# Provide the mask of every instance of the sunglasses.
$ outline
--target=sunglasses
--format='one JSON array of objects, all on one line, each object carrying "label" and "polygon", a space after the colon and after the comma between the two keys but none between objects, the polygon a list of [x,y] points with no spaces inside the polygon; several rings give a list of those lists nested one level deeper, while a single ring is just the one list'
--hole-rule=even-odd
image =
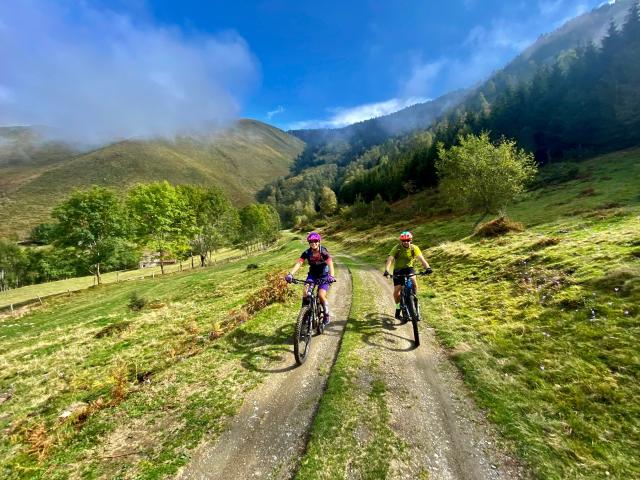
[{"label": "sunglasses", "polygon": [[317,244],[320,242],[318,241],[310,241],[307,243],[312,244]]}]

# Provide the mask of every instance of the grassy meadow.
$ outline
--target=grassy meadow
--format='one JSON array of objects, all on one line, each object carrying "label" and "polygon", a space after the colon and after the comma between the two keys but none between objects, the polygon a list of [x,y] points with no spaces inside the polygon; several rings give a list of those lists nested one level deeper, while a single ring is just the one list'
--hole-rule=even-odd
[{"label": "grassy meadow", "polygon": [[[0,323],[0,477],[5,478],[161,478],[171,474],[188,460],[189,449],[196,447],[205,434],[214,436],[224,428],[225,420],[240,407],[244,392],[256,386],[267,375],[261,369],[275,360],[292,355],[290,341],[299,304],[297,289],[287,289],[296,295],[284,295],[282,275],[277,289],[265,274],[289,269],[299,254],[302,244],[292,239],[274,251],[235,263],[133,282],[105,285],[47,301],[20,318],[5,317]],[[287,301],[270,304],[264,289],[280,292]],[[134,295],[139,299],[137,309],[130,307]]]},{"label": "grassy meadow", "polygon": [[[95,276],[84,276],[38,284],[30,285],[16,289],[0,292],[0,309],[8,307],[9,305],[49,296],[86,289],[95,285]],[[161,267],[153,267],[116,272],[108,272],[101,275],[101,282],[105,284],[141,279],[151,276],[161,275]],[[213,262],[225,261],[230,258],[244,255],[244,251],[228,248],[222,248],[213,255]],[[191,269],[191,260],[184,260],[181,268],[180,263],[164,265],[165,274]],[[193,260],[195,268],[200,268],[200,258],[195,256]]]},{"label": "grassy meadow", "polygon": [[[410,228],[434,270],[420,294],[426,319],[462,372],[479,405],[517,447],[517,453],[538,478],[640,478],[640,349],[640,149],[598,157],[578,164],[579,172],[576,179],[534,191],[507,212],[512,219],[524,225],[524,231],[488,238],[472,235],[475,216],[456,217],[437,207],[437,196],[427,193],[403,203],[390,216],[391,224],[372,225],[364,221],[334,227],[331,237],[341,241],[341,247],[381,267],[398,231]],[[408,218],[412,209],[428,211],[417,218]]]}]

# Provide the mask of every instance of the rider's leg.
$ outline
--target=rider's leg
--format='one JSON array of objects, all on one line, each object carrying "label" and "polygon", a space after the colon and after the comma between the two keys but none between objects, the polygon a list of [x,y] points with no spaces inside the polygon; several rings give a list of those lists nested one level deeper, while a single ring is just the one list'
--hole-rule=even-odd
[{"label": "rider's leg", "polygon": [[305,284],[303,290],[302,300],[302,304],[305,305],[308,292],[310,285],[309,284]]},{"label": "rider's leg", "polygon": [[400,317],[400,297],[401,285],[396,285],[394,288],[395,313],[395,318],[399,319]]},{"label": "rider's leg", "polygon": [[329,322],[330,313],[329,310],[329,306],[327,298],[327,294],[328,285],[324,289],[325,285],[323,285],[319,288],[318,293],[318,297],[324,308],[325,317],[324,322],[327,323]]}]

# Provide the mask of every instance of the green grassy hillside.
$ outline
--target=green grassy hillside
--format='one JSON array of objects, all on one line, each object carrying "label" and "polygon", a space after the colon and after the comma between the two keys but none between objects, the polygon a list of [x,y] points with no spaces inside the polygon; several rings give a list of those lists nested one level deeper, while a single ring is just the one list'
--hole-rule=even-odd
[{"label": "green grassy hillside", "polygon": [[164,140],[146,141],[127,140],[86,153],[44,164],[31,162],[0,164],[0,233],[0,237],[18,236],[23,238],[33,226],[47,220],[50,209],[73,189],[97,184],[122,190],[138,182],[151,182],[165,179],[175,184],[192,184],[215,185],[221,188],[237,206],[252,202],[255,193],[267,183],[287,173],[292,162],[302,150],[303,142],[263,123],[244,119],[234,127],[215,137],[179,137],[173,141]]},{"label": "green grassy hillside", "polygon": [[[424,194],[397,205],[392,214],[375,227],[363,219],[343,225],[332,225],[328,239],[340,240],[343,248],[382,268],[399,231],[410,228],[434,270],[434,274],[422,281],[421,299],[427,322],[421,328],[432,327],[459,367],[478,402],[513,443],[518,454],[539,479],[640,478],[640,350],[640,149],[601,156],[579,164],[577,179],[538,190],[509,210],[510,218],[524,224],[525,230],[491,238],[471,235],[475,216],[454,216],[439,208],[437,194]],[[317,425],[312,435],[321,436],[324,429]],[[411,214],[421,210],[427,213],[418,217]]]},{"label": "green grassy hillside", "polygon": [[[268,373],[270,362],[291,354],[290,339],[299,303],[298,289],[289,288],[285,303],[276,302],[248,317],[240,309],[248,299],[267,299],[269,293],[281,291],[285,280],[266,279],[265,275],[291,266],[303,244],[291,240],[276,250],[234,264],[113,285],[106,285],[50,300],[22,318],[0,317],[0,470],[2,478],[165,478],[188,460],[188,453],[205,435],[214,436],[224,428],[227,417],[237,411],[246,392],[261,382]],[[140,311],[128,307],[133,293],[149,301]],[[248,263],[259,265],[249,271]]]},{"label": "green grassy hillside", "polygon": [[[432,327],[460,370],[477,401],[538,479],[640,478],[640,352],[640,149],[601,156],[578,164],[577,176],[572,180],[538,189],[508,210],[511,218],[524,224],[525,230],[488,238],[470,234],[476,216],[456,216],[443,209],[436,193],[426,192],[393,206],[389,216],[340,221],[332,220],[323,230],[333,254],[349,253],[380,268],[399,231],[410,228],[434,270],[433,276],[420,280],[425,329]],[[300,242],[290,242],[264,257],[160,278],[104,286],[53,300],[20,318],[0,319],[0,462],[4,478],[162,478],[183,464],[206,432],[214,435],[224,427],[225,416],[235,412],[245,392],[264,379],[269,360],[290,354],[293,317],[298,306],[298,296],[266,308],[231,332],[244,315],[234,312],[268,283],[264,274],[289,266],[300,250]],[[383,326],[370,321],[365,330],[350,324],[316,422],[333,412],[342,415],[374,410],[336,410],[336,405],[353,405],[344,386],[345,373],[369,368],[352,355],[355,347]],[[356,452],[383,447],[384,462],[392,464],[396,449],[387,449],[388,416],[375,415],[375,433],[364,439]],[[351,431],[315,424],[311,436],[317,444],[352,445]],[[337,471],[345,472],[341,456],[315,455]],[[151,301],[139,312],[127,306],[134,292]],[[356,285],[355,314],[368,301],[362,285]],[[384,395],[370,396],[377,413],[389,410]],[[259,264],[258,270],[247,271],[248,262]]]}]

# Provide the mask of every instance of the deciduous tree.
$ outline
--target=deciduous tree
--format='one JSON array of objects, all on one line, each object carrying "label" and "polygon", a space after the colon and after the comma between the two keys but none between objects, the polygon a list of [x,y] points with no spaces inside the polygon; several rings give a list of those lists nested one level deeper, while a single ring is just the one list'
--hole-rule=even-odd
[{"label": "deciduous tree", "polygon": [[503,139],[496,145],[492,144],[487,131],[477,135],[470,134],[459,137],[459,143],[447,150],[440,144],[438,152],[439,158],[435,163],[441,180],[440,189],[455,207],[481,212],[483,217],[504,208],[524,190],[526,183],[532,179],[537,169],[532,154],[517,148],[514,140]]}]

